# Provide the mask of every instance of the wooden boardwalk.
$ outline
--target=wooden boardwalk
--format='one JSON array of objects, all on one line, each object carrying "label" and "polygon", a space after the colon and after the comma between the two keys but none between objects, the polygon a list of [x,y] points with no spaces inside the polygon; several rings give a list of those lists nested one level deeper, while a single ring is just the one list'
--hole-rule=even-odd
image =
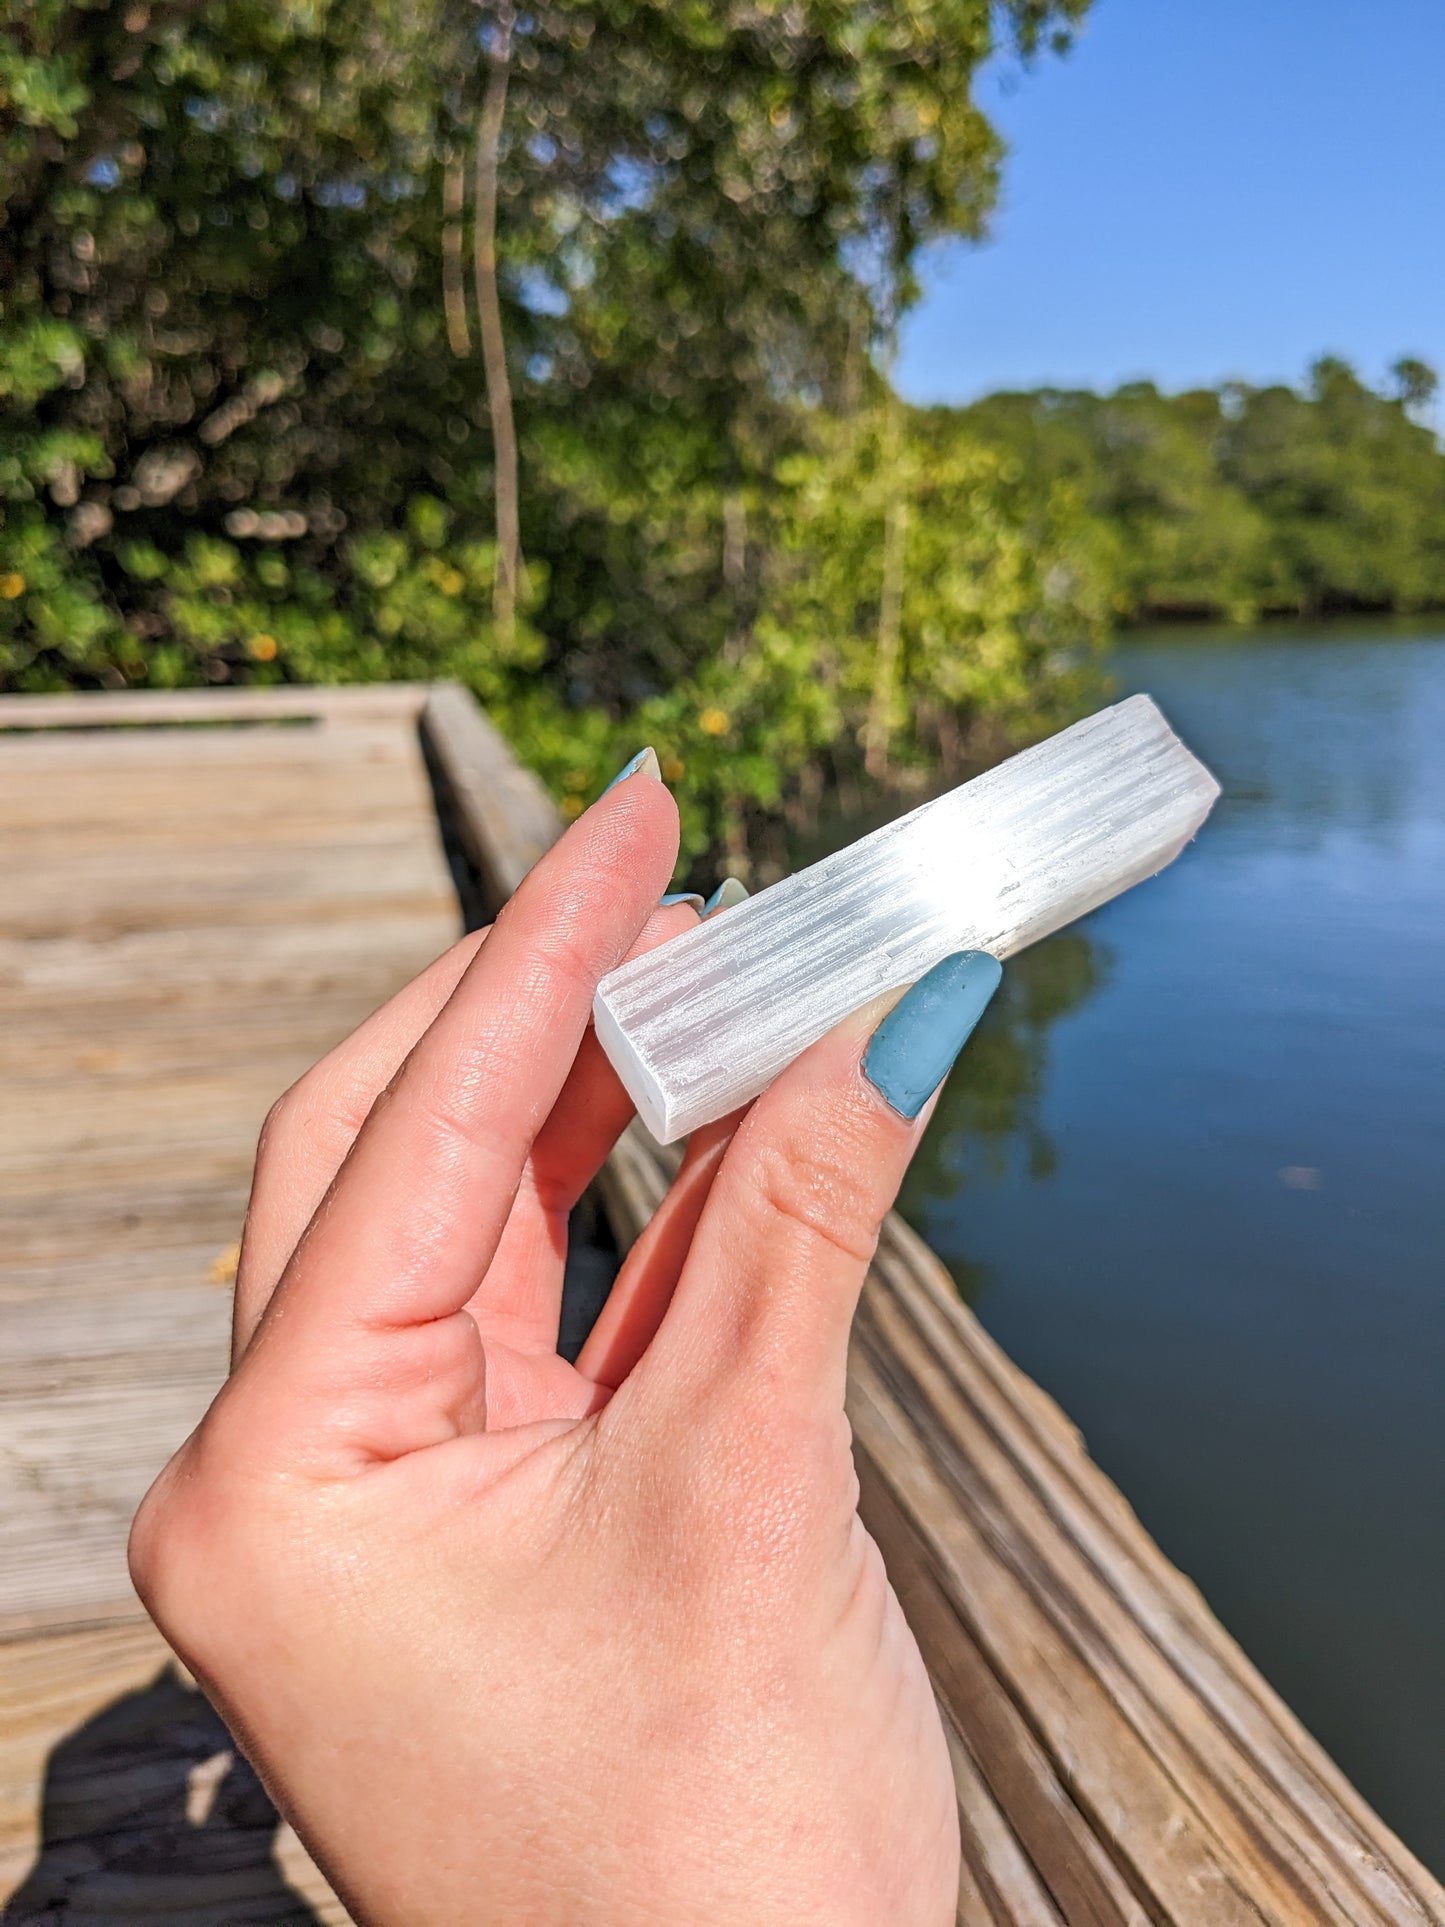
[{"label": "wooden boardwalk", "polygon": [[[47,1891],[70,1894],[69,1927],[346,1919],[262,1796],[139,1612],[123,1574],[124,1527],[150,1475],[202,1410],[224,1367],[229,1275],[258,1122],[284,1084],[455,934],[459,917],[417,732],[420,726],[473,898],[503,897],[558,830],[556,814],[459,690],[1,701],[0,830],[0,1898],[26,1882],[10,1920],[39,1918]],[[1145,1534],[1056,1408],[992,1346],[921,1242],[891,1220],[869,1283],[855,1339],[849,1395],[865,1508],[930,1664],[953,1749],[966,1856],[958,1919],[975,1927],[1245,1926],[1441,1927],[1445,1895],[1341,1777]],[[667,1183],[668,1159],[634,1126],[605,1173],[604,1199],[620,1239],[633,1237]],[[38,729],[121,718],[151,728]]]},{"label": "wooden boardwalk", "polygon": [[[459,918],[416,731],[421,692],[402,690],[248,702],[161,698],[128,706],[129,727],[0,735],[0,1668],[0,1896],[19,1886],[37,1850],[37,1795],[49,1748],[124,1693],[148,1687],[168,1658],[129,1589],[123,1552],[129,1516],[156,1469],[204,1410],[226,1367],[230,1277],[258,1127],[271,1101],[303,1069],[458,934]],[[263,1865],[222,1866],[204,1893],[215,1921],[290,1918]],[[143,1880],[111,1895],[119,1918],[170,1918],[164,1872],[148,1901]],[[145,1813],[119,1782],[107,1796],[118,1853],[132,1853]],[[0,702],[0,725],[75,717],[75,705]],[[145,1741],[132,1734],[120,1757],[133,1775]],[[187,1787],[205,1763],[174,1753]],[[166,1740],[159,1735],[149,1769],[164,1775]],[[173,1727],[178,1707],[162,1688],[160,1709]],[[71,1856],[106,1852],[87,1837]],[[216,1745],[201,1726],[187,1745]]]}]

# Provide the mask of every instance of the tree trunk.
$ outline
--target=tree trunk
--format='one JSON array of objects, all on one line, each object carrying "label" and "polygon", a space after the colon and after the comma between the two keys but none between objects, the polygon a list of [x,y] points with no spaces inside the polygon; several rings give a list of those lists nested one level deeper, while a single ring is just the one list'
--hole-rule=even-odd
[{"label": "tree trunk", "polygon": [[904,566],[908,511],[901,457],[902,404],[896,393],[890,393],[886,405],[882,470],[886,499],[881,588],[873,680],[864,741],[865,770],[876,779],[887,774],[892,728],[891,714],[900,653],[902,600],[905,583]]},{"label": "tree trunk", "polygon": [[747,556],[747,521],[745,501],[740,490],[733,489],[726,492],[723,499],[723,530],[724,534],[722,568],[724,582],[736,597],[740,593],[745,580]]},{"label": "tree trunk", "polygon": [[513,14],[509,8],[498,15],[489,53],[489,71],[476,142],[475,171],[474,282],[494,450],[496,521],[498,555],[493,608],[504,648],[515,634],[516,606],[522,565],[519,526],[517,447],[497,281],[496,242],[499,148],[508,85]]},{"label": "tree trunk", "polygon": [[467,357],[471,352],[471,343],[467,318],[463,274],[463,224],[465,179],[463,154],[448,157],[443,179],[442,277],[445,321],[449,345],[455,357]]},{"label": "tree trunk", "polygon": [[723,540],[722,575],[731,604],[731,621],[724,647],[724,661],[734,665],[740,663],[746,654],[749,629],[744,601],[746,587],[748,530],[745,500],[740,489],[730,489],[723,496]]}]

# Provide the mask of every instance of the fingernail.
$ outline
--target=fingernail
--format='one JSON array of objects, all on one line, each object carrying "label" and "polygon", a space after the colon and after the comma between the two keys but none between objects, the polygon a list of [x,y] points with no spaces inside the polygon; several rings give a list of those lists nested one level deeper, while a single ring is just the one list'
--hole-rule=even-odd
[{"label": "fingernail", "polygon": [[636,753],[608,784],[602,793],[604,795],[628,778],[642,770],[656,780],[661,780],[660,766],[654,749],[649,746]]},{"label": "fingernail", "polygon": [[677,904],[689,904],[700,912],[703,908],[703,898],[699,893],[677,893],[664,894],[659,900],[659,907],[666,907]]},{"label": "fingernail", "polygon": [[722,881],[702,906],[702,915],[706,917],[746,900],[749,895],[747,888],[735,877],[729,876]]},{"label": "fingernail", "polygon": [[944,959],[908,990],[875,1031],[862,1061],[863,1071],[893,1109],[906,1119],[915,1119],[934,1090],[938,1087],[975,1027],[1002,978],[1001,964],[984,951],[961,951]]}]

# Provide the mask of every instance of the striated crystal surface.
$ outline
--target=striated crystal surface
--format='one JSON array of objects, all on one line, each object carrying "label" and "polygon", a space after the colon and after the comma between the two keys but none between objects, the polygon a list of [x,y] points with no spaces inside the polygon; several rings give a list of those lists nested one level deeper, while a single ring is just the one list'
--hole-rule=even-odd
[{"label": "striated crystal surface", "polygon": [[1219,792],[1214,778],[1177,737],[1149,696],[1138,695],[1094,715],[606,976],[593,1004],[598,1035],[644,1122],[660,1142],[669,1143],[754,1098],[793,1058],[846,1015],[883,991],[911,983],[951,951],[976,947],[1003,959],[1165,867],[1197,831]]}]

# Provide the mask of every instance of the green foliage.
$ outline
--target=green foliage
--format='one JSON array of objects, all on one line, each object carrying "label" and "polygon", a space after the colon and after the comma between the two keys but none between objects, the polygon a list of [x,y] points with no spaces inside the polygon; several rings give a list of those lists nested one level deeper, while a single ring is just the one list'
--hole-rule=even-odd
[{"label": "green foliage", "polygon": [[[740,870],[758,829],[786,802],[858,767],[875,680],[886,521],[891,503],[906,507],[898,668],[887,706],[890,756],[898,775],[956,768],[980,745],[979,728],[1017,740],[1055,726],[1096,686],[1092,657],[1106,630],[1108,581],[1079,531],[1084,521],[1066,484],[1035,501],[1016,464],[921,415],[907,413],[898,448],[887,452],[889,400],[881,391],[847,415],[798,409],[771,471],[729,491],[687,466],[683,446],[663,432],[618,463],[616,445],[590,446],[560,434],[548,449],[548,477],[580,521],[595,516],[592,617],[601,635],[632,626],[640,643],[623,657],[585,637],[576,658],[586,673],[619,678],[624,732],[592,740],[616,763],[643,740],[663,746],[665,774],[681,784],[685,850],[722,838]],[[574,813],[611,769],[575,754],[569,769],[539,760]]]},{"label": "green foliage", "polygon": [[1374,393],[1343,361],[1325,357],[1311,369],[1308,391],[1242,385],[1165,397],[1149,384],[1131,384],[1109,396],[1051,391],[996,396],[947,417],[959,435],[975,437],[1017,456],[1037,488],[1070,485],[1094,525],[1092,548],[1108,568],[1115,610],[1125,619],[1155,615],[1211,615],[1249,621],[1261,613],[1313,613],[1335,609],[1417,609],[1445,604],[1445,453],[1420,417],[1435,396],[1435,373],[1422,362],[1404,357],[1393,370],[1394,395]]},{"label": "green foliage", "polygon": [[1071,536],[1066,486],[1036,502],[994,457],[959,445],[936,468],[912,428],[897,470],[882,457],[874,364],[927,240],[979,232],[996,190],[1001,145],[970,97],[974,73],[1001,37],[1027,54],[1062,41],[1088,0],[881,0],[866,6],[556,0],[514,20],[497,230],[504,318],[520,437],[526,588],[516,633],[492,621],[494,476],[486,390],[470,296],[470,216],[459,215],[497,15],[462,0],[114,0],[0,0],[0,551],[0,686],[12,688],[462,675],[574,810],[649,735],[687,775],[687,849],[718,839],[743,863],[751,836],[825,767],[850,765],[869,695],[886,499],[911,499],[901,654],[888,706],[896,758],[907,767],[986,719],[1022,732],[1071,699],[1074,645],[1098,628],[1095,568]]}]

